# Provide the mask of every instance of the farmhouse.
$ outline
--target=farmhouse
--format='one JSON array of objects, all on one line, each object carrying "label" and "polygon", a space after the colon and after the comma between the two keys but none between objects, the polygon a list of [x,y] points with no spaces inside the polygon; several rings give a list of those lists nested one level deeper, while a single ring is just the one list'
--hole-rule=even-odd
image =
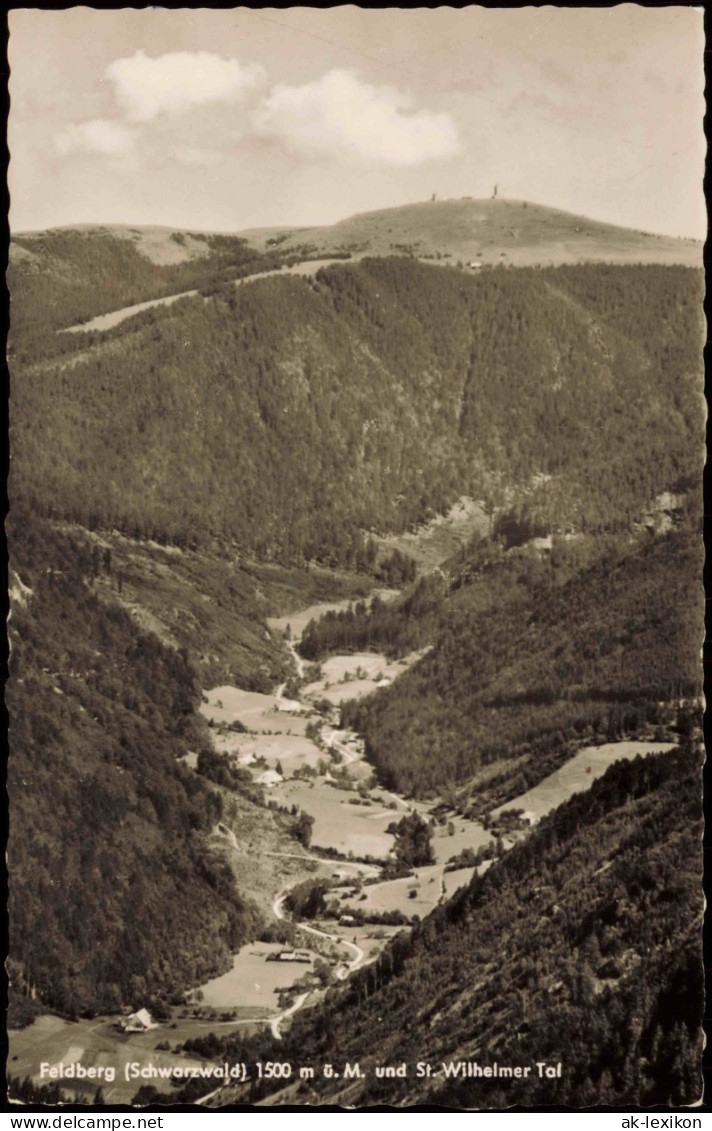
[{"label": "farmhouse", "polygon": [[283,776],[274,770],[266,770],[256,779],[257,783],[268,787],[272,787],[277,784],[283,781]]},{"label": "farmhouse", "polygon": [[267,956],[273,960],[287,962],[311,963],[311,957],[309,953],[303,950],[284,950],[273,956]]},{"label": "farmhouse", "polygon": [[148,1010],[144,1008],[136,1012],[131,1014],[121,1022],[121,1028],[126,1032],[144,1032],[157,1027]]}]

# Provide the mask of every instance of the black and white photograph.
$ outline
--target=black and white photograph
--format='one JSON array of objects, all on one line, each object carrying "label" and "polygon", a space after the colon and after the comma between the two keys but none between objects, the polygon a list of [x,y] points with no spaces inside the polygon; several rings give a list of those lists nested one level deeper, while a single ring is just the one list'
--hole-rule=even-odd
[{"label": "black and white photograph", "polygon": [[693,1114],[703,1095],[702,837],[704,344],[704,12],[700,7],[620,5],[605,7],[16,8],[9,12],[9,564],[8,959],[8,1107],[143,1109],[439,1108],[446,1112],[659,1107]]}]

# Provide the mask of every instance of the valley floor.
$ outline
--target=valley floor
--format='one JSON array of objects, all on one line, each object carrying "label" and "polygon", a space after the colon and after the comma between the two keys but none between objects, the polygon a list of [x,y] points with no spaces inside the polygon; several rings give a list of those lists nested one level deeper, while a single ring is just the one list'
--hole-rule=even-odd
[{"label": "valley floor", "polygon": [[[236,822],[219,824],[213,833],[244,889],[279,920],[285,918],[284,901],[291,887],[307,878],[327,880],[339,901],[366,914],[393,912],[421,919],[471,879],[474,867],[446,869],[447,863],[468,848],[474,852],[493,842],[493,833],[478,822],[451,811],[448,822],[434,824],[432,844],[435,864],[414,868],[409,876],[379,881],[381,870],[393,851],[394,837],[386,827],[410,811],[429,819],[436,802],[401,797],[378,786],[364,757],[361,738],[315,712],[314,701],[328,699],[332,704],[371,691],[415,662],[416,654],[394,664],[381,655],[331,656],[317,677],[302,687],[298,699],[285,699],[284,684],[268,695],[222,685],[206,693],[201,710],[210,725],[215,749],[250,770],[256,783],[270,770],[264,785],[270,803],[303,811],[314,818],[312,846],[308,851],[293,841],[268,843]],[[232,970],[196,988],[170,1021],[142,1034],[119,1033],[116,1017],[70,1022],[45,1014],[24,1030],[10,1033],[9,1073],[47,1084],[40,1065],[80,1062],[103,1072],[105,1077],[76,1084],[66,1079],[61,1085],[87,1103],[100,1083],[107,1102],[128,1103],[145,1080],[133,1078],[127,1064],[182,1069],[203,1062],[176,1050],[184,1041],[212,1032],[253,1032],[268,1025],[277,1039],[296,1011],[324,997],[316,981],[300,981],[321,956],[337,980],[376,958],[401,926],[359,924],[335,914],[300,924],[300,948],[308,952],[309,962],[267,961],[284,948],[277,944],[249,943],[235,955]],[[491,813],[495,821],[505,810],[520,809],[523,819],[500,840],[504,851],[543,817],[574,794],[585,790],[615,761],[670,748],[671,744],[627,741],[586,748],[535,787]],[[289,648],[303,678],[305,666],[296,653],[295,642],[311,618],[348,603],[312,606],[293,616],[270,621],[272,633],[290,631]],[[269,878],[280,886],[270,894],[263,889]],[[110,1084],[104,1074],[114,1066],[116,1079]]]}]

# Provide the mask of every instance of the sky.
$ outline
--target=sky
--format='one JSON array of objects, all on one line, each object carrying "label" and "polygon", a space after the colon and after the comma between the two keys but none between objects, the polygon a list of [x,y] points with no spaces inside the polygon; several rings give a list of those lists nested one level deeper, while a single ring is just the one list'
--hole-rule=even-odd
[{"label": "sky", "polygon": [[10,12],[11,111],[9,120],[11,225],[14,232],[81,223],[159,224],[190,230],[238,231],[257,227],[327,225],[350,215],[431,198],[490,197],[495,183],[504,198],[523,199],[624,226],[676,236],[705,237],[706,218],[702,186],[704,158],[703,9],[681,6],[652,8],[623,4],[610,8],[448,8],[372,9],[355,7],[268,9],[17,9]]}]

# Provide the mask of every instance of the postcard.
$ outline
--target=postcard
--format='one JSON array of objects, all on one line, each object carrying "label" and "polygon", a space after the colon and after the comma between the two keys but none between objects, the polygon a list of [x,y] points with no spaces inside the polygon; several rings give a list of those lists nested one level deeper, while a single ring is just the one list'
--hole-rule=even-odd
[{"label": "postcard", "polygon": [[697,1105],[702,1093],[701,835],[703,346],[703,10],[624,4],[601,8],[16,9],[10,12],[10,513],[9,841],[9,1103],[29,1105],[252,1107],[437,1105],[449,1111]]}]

